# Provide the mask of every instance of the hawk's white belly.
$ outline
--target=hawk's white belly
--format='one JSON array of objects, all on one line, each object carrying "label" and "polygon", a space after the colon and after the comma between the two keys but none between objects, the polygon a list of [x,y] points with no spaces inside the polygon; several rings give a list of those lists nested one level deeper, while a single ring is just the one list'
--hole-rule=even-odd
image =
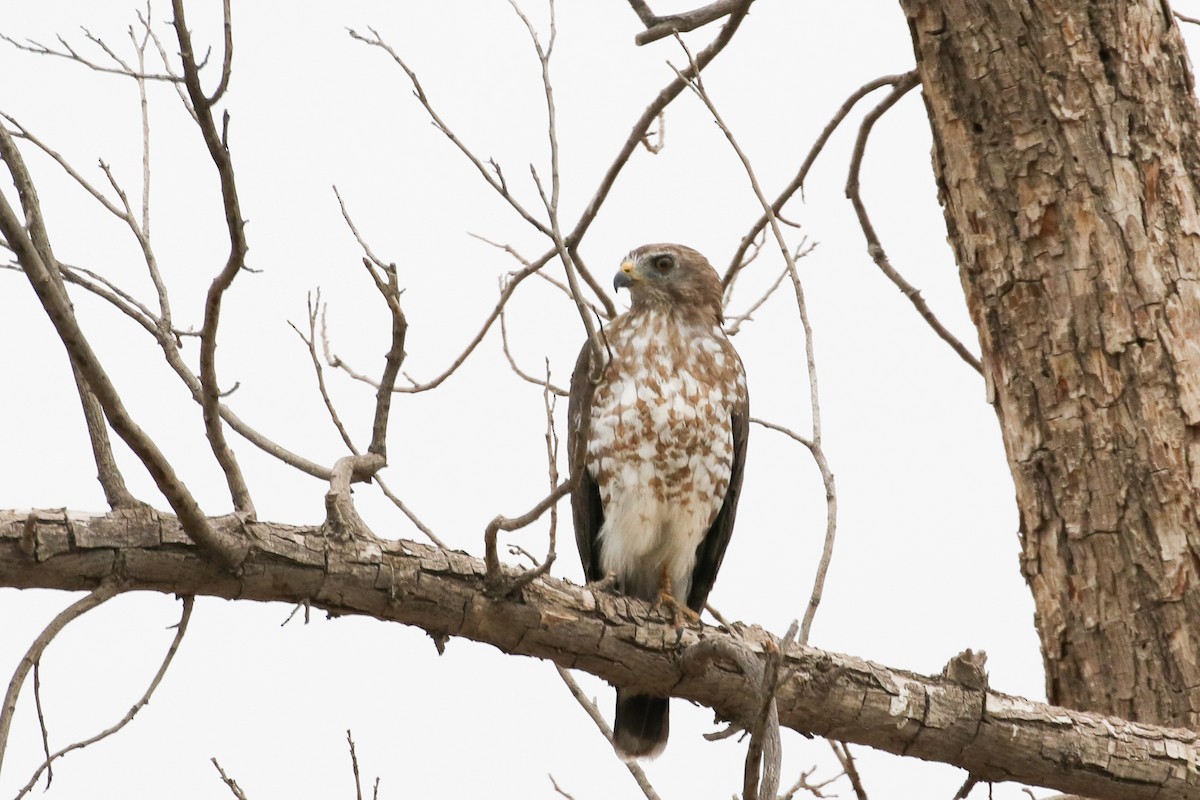
[{"label": "hawk's white belly", "polygon": [[736,356],[719,325],[699,327],[682,323],[666,311],[648,310],[631,320],[629,315],[615,321],[607,330],[609,345],[619,357],[613,357],[595,389],[586,466],[598,484],[605,517],[599,536],[601,568],[618,576],[624,592],[649,600],[656,596],[662,575],[670,577],[674,596],[682,603],[687,601],[697,549],[721,507],[729,485],[733,456],[731,411],[745,387]]}]

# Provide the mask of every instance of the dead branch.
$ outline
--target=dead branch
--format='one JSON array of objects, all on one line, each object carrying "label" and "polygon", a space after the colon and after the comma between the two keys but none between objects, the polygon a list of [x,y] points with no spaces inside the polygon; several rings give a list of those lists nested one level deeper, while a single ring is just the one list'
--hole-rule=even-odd
[{"label": "dead branch", "polygon": [[[736,639],[714,627],[686,629],[678,641],[673,621],[645,603],[545,576],[527,586],[518,599],[488,594],[485,563],[468,555],[404,540],[329,540],[319,526],[297,527],[248,521],[256,568],[235,577],[211,562],[172,517],[153,519],[120,513],[92,516],[0,511],[0,586],[78,590],[121,571],[126,588],[285,603],[307,602],[334,615],[356,614],[418,626],[438,637],[461,636],[493,645],[507,653],[549,659],[564,667],[585,670],[613,684],[626,685],[634,675],[643,691],[683,698],[712,708],[721,719],[747,719],[761,700],[741,672],[716,661],[701,673],[681,673],[678,650],[703,641],[728,642],[761,654],[771,636],[750,626]],[[798,645],[784,652],[776,701],[781,725],[800,731],[957,766],[984,780],[1012,780],[1105,800],[1186,800],[1200,791],[1200,737],[1195,733],[1055,707],[960,683],[944,676],[925,676]],[[209,523],[231,537],[241,530],[241,521],[228,516]]]},{"label": "dead branch", "polygon": [[[585,695],[581,688],[567,670],[556,664],[555,669],[572,695],[596,725],[611,747],[613,743],[613,733],[595,703]],[[631,760],[623,762],[647,800],[661,800],[637,761]]]},{"label": "dead branch", "polygon": [[[508,595],[525,585],[526,581],[510,584],[503,584],[504,577],[501,571],[497,547],[498,532],[502,531],[511,532],[528,526],[541,517],[547,510],[552,508],[573,489],[575,479],[573,475],[561,483],[528,512],[514,519],[498,515],[487,525],[484,536],[485,552],[486,578],[490,593]],[[543,574],[548,570],[554,559],[554,553],[551,552],[541,567]]]},{"label": "dead branch", "polygon": [[[741,326],[748,321],[752,321],[753,315],[778,289],[784,278],[789,276],[789,267],[785,264],[784,269],[764,293],[741,314],[730,318],[726,328],[727,335],[733,336],[740,332]],[[797,261],[809,255],[815,248],[816,244],[808,245],[806,236],[797,247],[793,257]]]},{"label": "dead branch", "polygon": [[355,40],[384,51],[407,76],[413,87],[413,94],[421,104],[436,129],[444,135],[466,156],[486,182],[498,193],[523,220],[545,235],[550,236],[549,228],[526,209],[520,201],[511,193],[501,170],[495,162],[491,162],[491,169],[465,144],[435,110],[416,73],[373,27],[369,27],[370,36],[365,36],[352,29],[347,29],[348,35]]},{"label": "dead branch", "polygon": [[92,60],[82,54],[60,36],[58,40],[61,50],[56,50],[33,40],[20,42],[4,34],[0,34],[0,39],[19,50],[36,55],[59,57],[75,62],[97,72],[118,75],[138,79],[171,82],[178,82],[183,80],[175,75],[160,73],[147,73],[131,68],[121,60],[116,58],[100,39],[92,36],[86,29],[82,29],[87,39],[101,47],[109,57],[115,59],[116,66],[107,66]]},{"label": "dead branch", "polygon": [[307,297],[308,333],[307,337],[295,324],[289,322],[289,325],[305,345],[310,357],[323,403],[332,423],[338,432],[348,450],[355,454],[359,452],[356,448],[333,403],[324,378],[324,368],[316,347],[317,334],[316,330],[318,314],[321,318],[323,330],[325,326],[325,308],[321,304],[321,292],[319,288],[315,292],[315,298],[311,291]]},{"label": "dead branch", "polygon": [[[211,97],[204,94],[189,32],[186,23],[183,0],[172,0],[173,22],[180,51],[184,81],[202,136],[219,177],[230,247],[230,252],[225,264],[213,281],[206,295],[201,333],[200,362],[201,403],[206,431],[213,453],[224,472],[235,510],[248,516],[254,516],[254,507],[248,488],[236,457],[225,439],[219,407],[220,393],[216,370],[217,334],[224,295],[244,266],[248,249],[232,161],[227,142],[228,112],[223,116],[223,132],[218,132],[213,115],[213,103],[225,90],[228,69],[223,71],[221,84]],[[226,60],[232,57],[232,45],[228,13],[229,3],[225,1]]]},{"label": "dead branch", "polygon": [[88,594],[58,614],[36,638],[18,664],[8,686],[0,712],[0,768],[3,764],[4,756],[18,697],[28,673],[40,660],[45,649],[63,628],[71,622],[116,595],[121,589],[120,581],[115,578],[110,578],[103,581]]},{"label": "dead branch", "polygon": [[553,0],[549,3],[550,13],[550,33],[548,45],[544,48],[531,22],[520,9],[514,0],[508,1],[525,26],[529,35],[539,61],[547,112],[547,126],[551,168],[551,190],[548,197],[542,185],[535,168],[530,164],[531,174],[550,222],[550,235],[565,271],[571,296],[583,324],[592,353],[593,378],[598,377],[606,362],[598,331],[580,287],[578,276],[584,272],[563,239],[559,222],[558,209],[560,192],[559,149],[557,136],[556,111],[549,69],[553,46],[557,33]]},{"label": "dead branch", "polygon": [[[178,339],[186,333],[172,327],[170,307],[165,286],[147,232],[148,212],[143,204],[143,225],[134,217],[128,203],[121,208],[88,182],[63,156],[51,148],[12,117],[0,113],[17,131],[20,136],[35,145],[53,160],[79,185],[111,213],[127,225],[133,233],[141,249],[159,299],[160,313],[156,315],[147,307],[103,277],[89,270],[58,263],[63,278],[104,299],[136,322],[156,339],[168,364],[186,386],[196,402],[203,405],[204,391],[200,380],[187,365],[179,351]],[[222,403],[218,405],[218,412],[224,421],[250,443],[288,465],[319,479],[329,480],[329,469],[297,454],[272,441],[240,419],[229,407]],[[40,218],[40,213],[28,218],[32,221]],[[136,505],[136,500],[127,505]]]},{"label": "dead branch", "polygon": [[363,797],[359,767],[355,745],[352,735],[351,730],[347,728],[346,736],[349,747],[351,761],[356,793],[356,800],[362,800]]},{"label": "dead branch", "polygon": [[[48,763],[51,757],[49,746],[49,736],[41,696],[40,660],[33,663],[33,693],[41,737],[43,752]],[[53,769],[47,766],[47,780],[46,789],[50,788],[53,778]]]},{"label": "dead branch", "polygon": [[57,267],[53,260],[48,264],[42,253],[52,258],[47,240],[39,247],[30,236],[44,235],[44,229],[38,221],[41,213],[33,183],[12,138],[4,127],[0,125],[0,155],[8,167],[23,203],[29,227],[28,234],[5,197],[0,193],[0,231],[13,251],[72,360],[77,366],[103,409],[108,422],[142,462],[192,537],[225,565],[239,565],[246,552],[245,545],[238,537],[226,538],[214,531],[185,484],[177,477],[172,466],[150,437],[132,420],[78,323],[68,298],[55,278]]},{"label": "dead branch", "polygon": [[33,789],[44,770],[49,776],[52,762],[74,751],[82,749],[98,742],[118,732],[132,721],[142,708],[146,706],[165,675],[186,633],[194,603],[194,597],[189,595],[182,598],[183,605],[180,619],[176,626],[176,633],[160,666],[148,687],[141,697],[116,724],[87,739],[74,743],[51,754],[47,753],[46,760],[37,769],[23,788],[16,796],[15,800],[19,800]]},{"label": "dead branch", "polygon": [[[753,0],[743,0],[728,14],[729,18],[716,37],[697,54],[692,64],[659,92],[635,123],[630,133],[611,164],[575,226],[564,239],[570,248],[577,248],[586,232],[594,220],[622,170],[637,146],[643,141],[650,126],[673,100],[687,87],[688,81],[700,74],[730,42],[746,15]],[[616,316],[609,302],[605,302],[605,307],[610,310],[610,316]],[[602,301],[607,299],[606,295],[601,295]]]},{"label": "dead branch", "polygon": [[248,800],[247,796],[234,779],[228,776],[215,757],[211,757],[211,761],[219,773],[221,780],[230,790],[237,800]]},{"label": "dead branch", "polygon": [[[801,191],[810,169],[833,133],[858,102],[873,91],[884,86],[894,85],[905,78],[909,73],[880,77],[865,84],[854,91],[838,109],[812,145],[796,175],[770,205],[771,211],[777,218],[783,207],[797,191]],[[741,240],[722,279],[728,292],[739,271],[749,264],[752,258],[747,259],[746,254],[752,244],[766,228],[769,222],[769,215],[764,211]]]},{"label": "dead branch", "polygon": [[[836,537],[837,507],[835,481],[822,449],[822,430],[817,371],[812,329],[807,310],[806,301],[796,265],[796,259],[788,246],[780,228],[777,216],[766,198],[749,159],[724,121],[704,86],[697,70],[693,70],[695,76],[687,83],[704,104],[727,139],[742,165],[754,193],[767,217],[770,228],[787,266],[794,290],[797,308],[803,331],[811,416],[811,443],[808,447],[818,465],[826,494],[827,516],[823,555],[816,571],[809,602],[804,615],[797,641],[802,645],[808,645],[811,626],[821,599]],[[691,53],[678,35],[677,40],[691,64],[695,63]]]},{"label": "dead branch", "polygon": [[844,771],[855,793],[857,800],[869,800],[864,788],[853,757],[848,746],[844,742],[832,740],[827,740]]},{"label": "dead branch", "polygon": [[539,379],[523,371],[518,365],[512,352],[508,338],[505,313],[503,309],[499,317],[503,353],[513,372],[521,379],[532,384],[540,386],[557,396],[562,397],[570,396],[568,391],[551,383],[546,379]]},{"label": "dead branch", "polygon": [[851,159],[845,191],[854,208],[868,245],[868,251],[877,266],[909,300],[938,336],[949,345],[971,367],[982,375],[982,364],[936,317],[918,290],[904,279],[892,266],[880,242],[861,197],[859,179],[862,160],[871,130],[880,117],[921,80],[915,70],[906,75],[894,85],[892,91],[870,112],[863,118]]},{"label": "dead branch", "polygon": [[718,0],[710,4],[684,13],[662,16],[654,15],[644,0],[628,0],[647,29],[635,36],[635,43],[640,46],[680,33],[693,30],[737,11],[742,4],[739,0]]}]

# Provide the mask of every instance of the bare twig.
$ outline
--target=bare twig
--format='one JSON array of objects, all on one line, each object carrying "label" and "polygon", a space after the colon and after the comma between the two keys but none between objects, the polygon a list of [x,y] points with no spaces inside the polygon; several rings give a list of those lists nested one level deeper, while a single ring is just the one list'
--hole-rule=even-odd
[{"label": "bare twig", "polygon": [[[613,743],[613,734],[596,705],[584,693],[581,688],[568,671],[560,666],[555,665],[556,671],[575,699],[593,721],[610,745]],[[632,760],[623,762],[647,800],[661,800],[638,763]]]},{"label": "bare twig", "polygon": [[40,660],[34,663],[33,670],[33,689],[36,711],[38,719],[43,749],[47,765],[47,778],[46,789],[50,788],[53,778],[53,770],[48,766],[51,756],[49,748],[48,731],[41,696]]},{"label": "bare twig", "polygon": [[[139,79],[172,82],[177,82],[183,79],[170,74],[154,73],[146,73],[132,69],[117,58],[117,67],[106,66],[90,59],[83,55],[61,37],[57,37],[62,50],[56,50],[33,40],[22,42],[0,33],[0,40],[5,41],[19,50],[37,55],[60,57],[80,64],[97,72],[117,75]],[[113,54],[105,48],[100,40],[87,33],[87,38],[101,46],[111,58]]]},{"label": "bare twig", "polygon": [[231,15],[231,5],[230,0],[223,0],[223,23],[224,43],[223,60],[221,76],[218,85],[211,95],[206,98],[208,106],[215,105],[222,97],[227,89],[230,81],[233,51],[233,45]]},{"label": "bare twig", "polygon": [[[202,409],[206,432],[215,457],[223,470],[235,509],[246,516],[254,516],[254,505],[236,457],[226,442],[219,410],[219,391],[216,370],[217,334],[224,295],[245,265],[247,245],[232,161],[224,133],[219,133],[213,116],[213,102],[226,87],[220,85],[211,99],[204,94],[190,34],[187,28],[183,0],[172,0],[173,22],[179,46],[185,85],[195,111],[197,123],[219,177],[230,247],[226,263],[212,282],[206,295],[200,349],[200,380],[202,387]],[[226,59],[232,56],[232,42],[227,38]],[[229,114],[225,113],[222,130],[227,131]],[[226,13],[226,36],[230,36],[229,19]],[[223,71],[221,83],[225,83],[227,71]]]},{"label": "bare twig", "polygon": [[[686,81],[676,76],[652,101],[635,123],[573,229],[562,239],[573,253],[593,221],[634,150],[645,137],[649,127],[686,86]],[[397,387],[396,392],[411,393],[424,392],[437,387],[455,372],[477,347],[499,316],[500,311],[520,283],[526,278],[542,269],[559,252],[556,246],[522,270],[513,273],[496,305],[485,320],[479,331],[449,367],[432,380],[407,387]],[[743,0],[742,6],[733,12],[717,36],[696,57],[696,70],[702,70],[728,45],[744,17],[751,0]],[[616,315],[615,306],[601,287],[589,284],[604,307],[608,318]],[[383,48],[399,63],[399,58],[380,38],[377,32],[372,30],[373,40],[352,32],[352,36],[368,44]],[[331,366],[343,369],[355,379],[374,385],[370,379],[352,371],[339,359],[330,359]],[[479,170],[489,179],[491,175],[484,165],[468,153]],[[507,191],[506,184],[498,177],[499,187]]]},{"label": "bare twig", "polygon": [[779,785],[782,755],[776,694],[779,685],[782,656],[794,641],[799,626],[794,620],[779,645],[767,649],[759,685],[760,707],[751,729],[751,738],[745,762],[743,800],[755,800],[759,797],[775,800]]},{"label": "bare twig", "polygon": [[892,266],[880,242],[861,197],[859,181],[862,160],[871,130],[880,117],[902,97],[919,83],[919,76],[915,70],[906,75],[894,85],[892,91],[870,112],[865,116],[861,124],[850,163],[845,191],[854,208],[868,245],[868,251],[877,266],[909,300],[934,331],[941,338],[971,367],[982,375],[982,364],[936,317],[918,290],[904,279]]},{"label": "bare twig", "polygon": [[[785,277],[789,277],[789,267],[785,264],[784,269],[766,291],[740,315],[730,318],[726,326],[726,332],[729,336],[733,336],[740,332],[741,327],[744,323],[753,319],[752,315],[776,292]],[[805,257],[815,249],[816,244],[808,245],[807,238],[803,238],[794,255],[794,259],[798,260]]]},{"label": "bare twig", "polygon": [[[552,490],[558,484],[559,474],[557,465],[559,441],[554,423],[554,418],[557,396],[551,392],[550,371],[549,359],[545,364],[546,373],[543,392],[543,404],[546,420],[545,436],[548,478],[549,485]],[[557,522],[557,504],[551,504],[549,510],[548,553],[540,565],[530,556],[535,564],[535,568],[524,572],[505,588],[504,593],[510,595],[519,591],[525,586],[544,575],[548,574],[557,556],[556,548]]]},{"label": "bare twig", "polygon": [[816,798],[836,797],[836,795],[827,795],[822,791],[845,773],[839,773],[828,779],[815,783],[810,783],[809,780],[816,771],[816,766],[802,773],[796,783],[780,796],[780,800],[792,800],[799,791],[806,791]]},{"label": "bare twig", "polygon": [[116,581],[105,581],[86,596],[77,601],[58,614],[36,638],[18,664],[8,686],[0,712],[0,767],[2,767],[8,737],[20,690],[29,672],[40,660],[46,648],[59,632],[71,622],[116,595],[121,588]]},{"label": "bare twig", "polygon": [[359,453],[341,419],[329,395],[324,376],[324,368],[321,360],[317,353],[316,342],[317,337],[316,328],[318,316],[321,318],[322,330],[325,326],[325,308],[321,303],[321,293],[319,287],[314,294],[310,292],[307,297],[308,331],[307,337],[294,323],[288,323],[307,348],[317,381],[319,392],[331,420],[347,448],[353,453]]},{"label": "bare twig", "polygon": [[511,351],[507,333],[506,315],[503,309],[499,317],[503,352],[513,372],[524,381],[541,386],[557,396],[565,397],[570,394],[566,390],[551,383],[546,379],[539,379],[523,371],[518,365]]},{"label": "bare twig", "polygon": [[[730,42],[746,15],[753,0],[742,0],[729,13],[729,18],[715,38],[699,52],[691,65],[658,93],[635,123],[629,135],[606,172],[601,182],[572,231],[564,239],[571,248],[576,248],[591,225],[625,165],[635,149],[644,139],[651,124],[662,114],[665,109],[688,85],[688,81],[699,75]],[[610,316],[615,316],[610,307],[610,303],[605,303],[606,308],[610,308]]]},{"label": "bare twig", "polygon": [[395,495],[380,476],[376,474],[373,480],[374,484],[378,486],[382,492],[414,525],[420,531],[434,544],[440,548],[446,549],[446,544],[427,526],[413,512],[399,497]]},{"label": "bare twig", "polygon": [[[804,333],[805,355],[809,388],[812,431],[810,449],[821,472],[827,500],[827,520],[823,558],[817,569],[808,606],[804,615],[797,640],[802,646],[807,644],[814,616],[821,599],[836,535],[836,488],[822,448],[822,433],[817,371],[812,329],[808,315],[805,297],[794,257],[781,231],[778,218],[765,196],[749,159],[724,121],[698,75],[689,81],[689,85],[707,108],[742,164],[753,191],[768,218],[769,226],[787,265],[794,290],[798,313]],[[676,38],[690,62],[694,63],[691,53],[681,39]]]},{"label": "bare twig", "polygon": [[[132,420],[79,325],[69,301],[56,278],[57,267],[40,223],[40,208],[32,180],[7,129],[0,125],[0,155],[8,167],[22,201],[29,227],[28,233],[4,195],[0,193],[0,232],[13,250],[59,337],[95,395],[112,427],[141,460],[183,524],[190,537],[226,565],[240,564],[247,550],[246,542],[223,537],[213,528],[187,488],[177,477],[172,466],[150,437]],[[36,244],[32,236],[38,237],[42,244]]]},{"label": "bare twig", "polygon": [[500,587],[500,564],[497,549],[497,540],[499,531],[511,532],[525,527],[531,524],[572,490],[575,481],[573,477],[562,482],[527,513],[515,518],[497,516],[487,525],[484,536],[485,548],[486,580],[496,594],[508,594],[513,587]]},{"label": "bare twig", "polygon": [[[103,298],[140,325],[157,340],[169,365],[187,387],[197,403],[203,404],[204,391],[200,381],[180,355],[177,340],[184,333],[172,328],[170,307],[165,288],[144,224],[139,224],[126,203],[121,208],[93,186],[69,164],[64,157],[49,147],[13,118],[0,114],[16,127],[19,135],[32,143],[57,162],[65,172],[109,211],[125,223],[134,234],[140,246],[159,299],[160,315],[155,315],[147,307],[100,275],[82,268],[59,264],[64,278]],[[297,454],[269,439],[246,423],[224,404],[220,404],[218,410],[221,418],[250,443],[288,465],[319,479],[328,480],[329,469]],[[82,275],[92,280],[84,280]]]},{"label": "bare twig", "polygon": [[833,740],[827,740],[829,744],[839,761],[855,793],[857,800],[869,800],[858,771],[856,763],[846,743]]},{"label": "bare twig", "polygon": [[186,633],[194,603],[194,596],[184,596],[182,600],[183,605],[179,622],[175,625],[176,633],[160,666],[148,687],[141,697],[116,724],[87,739],[74,743],[51,754],[47,754],[47,758],[38,768],[14,800],[19,800],[33,789],[43,770],[49,772],[54,761],[76,750],[82,749],[98,742],[118,732],[132,721],[142,708],[146,706],[165,675]]},{"label": "bare twig", "polygon": [[354,740],[353,741],[351,730],[347,729],[346,736],[349,748],[356,793],[356,800],[363,800],[361,781],[359,767]]},{"label": "bare twig", "polygon": [[664,16],[658,16],[653,14],[644,0],[629,0],[631,5],[647,29],[635,36],[635,43],[640,46],[680,33],[693,30],[735,12],[743,4],[738,0],[717,0],[705,6],[683,13]]},{"label": "bare twig", "polygon": [[221,779],[230,790],[237,800],[248,800],[247,796],[234,779],[228,776],[215,757],[211,757],[211,761],[219,773]]},{"label": "bare twig", "polygon": [[397,51],[388,44],[374,28],[369,27],[370,36],[365,36],[352,29],[347,30],[350,37],[360,42],[384,51],[405,73],[412,85],[414,95],[421,104],[430,118],[434,126],[450,140],[471,162],[487,183],[528,223],[545,235],[550,236],[549,228],[540,220],[533,216],[510,191],[499,167],[493,161],[490,168],[459,138],[435,110],[415,72],[401,57]]},{"label": "bare twig", "polygon": [[548,773],[548,776],[556,793],[567,800],[575,800],[575,798],[560,787],[552,774]]},{"label": "bare twig", "polygon": [[[811,147],[796,175],[770,205],[771,211],[777,218],[783,207],[797,191],[801,191],[810,169],[833,133],[857,103],[868,94],[883,86],[894,85],[905,78],[908,73],[880,77],[861,86],[847,98],[835,113]],[[754,259],[745,257],[752,244],[767,227],[771,218],[765,211],[743,237],[728,266],[722,280],[728,292],[739,271]]]}]

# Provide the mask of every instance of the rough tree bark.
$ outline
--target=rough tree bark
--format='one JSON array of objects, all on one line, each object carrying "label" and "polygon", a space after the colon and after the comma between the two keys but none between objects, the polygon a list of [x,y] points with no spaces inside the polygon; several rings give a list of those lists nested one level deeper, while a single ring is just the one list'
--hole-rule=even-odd
[{"label": "rough tree bark", "polygon": [[933,159],[946,220],[972,317],[979,329],[988,394],[999,419],[1019,502],[1023,572],[1034,594],[1051,702],[1145,721],[1200,727],[1200,530],[1200,319],[1197,109],[1190,66],[1171,10],[1163,0],[1075,0],[1045,4],[1011,0],[900,0],[908,16],[934,139]]},{"label": "rough tree bark", "polygon": [[[407,541],[330,537],[321,526],[299,527],[224,518],[208,521],[222,535],[246,535],[253,544],[237,575],[214,564],[183,532],[177,520],[142,508],[102,514],[0,511],[0,586],[93,590],[103,580],[119,580],[123,591],[141,589],[234,599],[307,603],[335,614],[357,614],[419,626],[429,632],[439,647],[452,635],[492,644],[505,653],[543,658],[615,681],[710,706],[721,719],[748,721],[761,711],[761,698],[724,654],[735,648],[756,658],[779,641],[758,628],[743,628],[736,637],[713,628],[687,629],[678,640],[671,615],[642,602],[543,576],[512,597],[489,591],[484,563],[466,554]],[[1193,731],[1166,729],[1052,707],[990,691],[983,674],[962,657],[953,659],[942,676],[928,677],[809,647],[793,647],[785,654],[777,696],[780,723],[790,728],[962,767],[978,780],[1015,780],[1101,798],[1128,800],[1185,800],[1200,791],[1200,740]]]}]

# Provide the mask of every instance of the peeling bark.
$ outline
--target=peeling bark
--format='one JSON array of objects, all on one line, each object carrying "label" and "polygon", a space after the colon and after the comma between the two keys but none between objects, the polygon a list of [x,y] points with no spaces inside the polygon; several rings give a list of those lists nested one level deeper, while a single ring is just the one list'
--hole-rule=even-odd
[{"label": "peeling bark", "polygon": [[[714,628],[688,629],[677,647],[673,621],[642,602],[544,577],[532,582],[515,598],[488,596],[483,562],[468,555],[412,542],[326,537],[319,526],[297,527],[225,518],[209,520],[223,535],[247,537],[253,545],[238,575],[208,561],[174,519],[137,509],[101,515],[54,512],[0,512],[0,587],[88,590],[108,576],[122,579],[124,588],[257,601],[308,602],[335,615],[357,614],[421,627],[436,637],[459,636],[490,644],[507,653],[549,659],[562,666],[587,671],[612,683],[683,698],[712,708],[720,719],[746,720],[759,710],[761,700],[731,663],[699,657],[698,641],[748,648],[759,655],[774,637],[753,626],[734,636]],[[1016,780],[1098,798],[1181,800],[1200,791],[1200,738],[1196,734],[1058,708],[990,691],[981,681],[922,676],[818,649],[795,647],[785,655],[777,700],[781,724],[796,730],[959,766],[981,780]]]},{"label": "peeling bark", "polygon": [[980,334],[988,396],[999,418],[1020,510],[1022,569],[1034,595],[1051,702],[1137,720],[1194,727],[1200,722],[1200,345],[1200,146],[1192,73],[1171,10],[1162,0],[1033,2],[1011,0],[900,0],[908,16],[935,142],[933,159],[947,225],[970,311]]}]

